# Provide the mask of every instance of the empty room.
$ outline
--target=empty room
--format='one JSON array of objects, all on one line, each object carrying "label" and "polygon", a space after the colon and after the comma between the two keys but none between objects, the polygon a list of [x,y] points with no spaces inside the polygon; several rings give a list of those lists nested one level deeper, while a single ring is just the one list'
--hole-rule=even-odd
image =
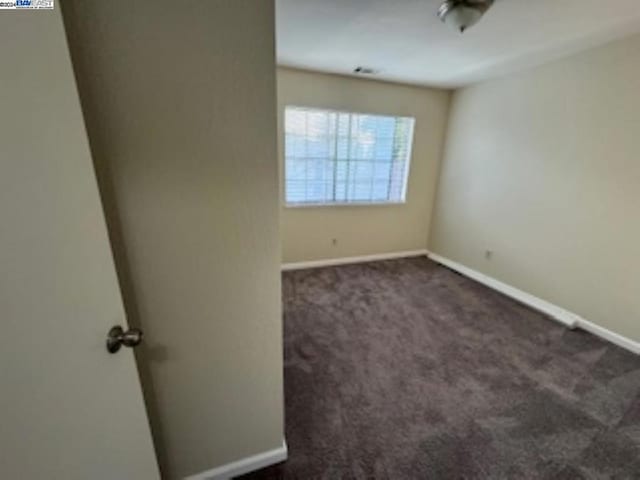
[{"label": "empty room", "polygon": [[640,474],[640,7],[638,0],[64,0],[13,0],[0,2],[1,72],[0,279],[0,478],[34,480],[239,480],[638,479]]}]

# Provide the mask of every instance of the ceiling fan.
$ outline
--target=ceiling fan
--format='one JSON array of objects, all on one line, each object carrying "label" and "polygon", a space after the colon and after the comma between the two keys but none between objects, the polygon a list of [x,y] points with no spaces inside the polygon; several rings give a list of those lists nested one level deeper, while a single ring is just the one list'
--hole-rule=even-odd
[{"label": "ceiling fan", "polygon": [[477,23],[486,12],[493,4],[495,0],[444,0],[438,10],[438,16],[444,23],[451,26],[461,33]]}]

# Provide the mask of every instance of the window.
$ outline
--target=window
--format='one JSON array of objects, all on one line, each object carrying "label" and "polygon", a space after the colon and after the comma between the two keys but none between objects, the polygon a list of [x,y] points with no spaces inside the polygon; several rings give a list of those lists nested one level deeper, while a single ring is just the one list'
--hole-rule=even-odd
[{"label": "window", "polygon": [[290,206],[349,204],[400,203],[405,201],[406,189],[415,119],[411,118],[352,113],[288,106],[285,110],[285,203]]}]

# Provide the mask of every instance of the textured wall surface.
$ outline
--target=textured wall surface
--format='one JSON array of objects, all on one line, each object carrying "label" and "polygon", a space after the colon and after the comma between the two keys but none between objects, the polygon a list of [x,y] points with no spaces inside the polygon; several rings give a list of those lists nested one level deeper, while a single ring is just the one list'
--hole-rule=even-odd
[{"label": "textured wall surface", "polygon": [[[640,161],[640,96],[637,91],[640,80],[640,37],[636,36],[535,69],[485,83],[456,92],[452,107],[430,244],[433,251],[572,311],[592,322],[638,341],[640,337],[640,254]],[[490,262],[483,257],[486,249],[494,252]]]}]

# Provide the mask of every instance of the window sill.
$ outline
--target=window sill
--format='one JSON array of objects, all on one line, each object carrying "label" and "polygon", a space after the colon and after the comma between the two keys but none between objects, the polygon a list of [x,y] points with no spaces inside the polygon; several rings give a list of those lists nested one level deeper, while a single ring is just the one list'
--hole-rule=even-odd
[{"label": "window sill", "polygon": [[284,208],[291,209],[317,208],[348,207],[373,207],[396,206],[406,205],[406,200],[404,201],[390,202],[386,201],[374,202],[354,202],[332,203],[287,203],[283,204]]}]

